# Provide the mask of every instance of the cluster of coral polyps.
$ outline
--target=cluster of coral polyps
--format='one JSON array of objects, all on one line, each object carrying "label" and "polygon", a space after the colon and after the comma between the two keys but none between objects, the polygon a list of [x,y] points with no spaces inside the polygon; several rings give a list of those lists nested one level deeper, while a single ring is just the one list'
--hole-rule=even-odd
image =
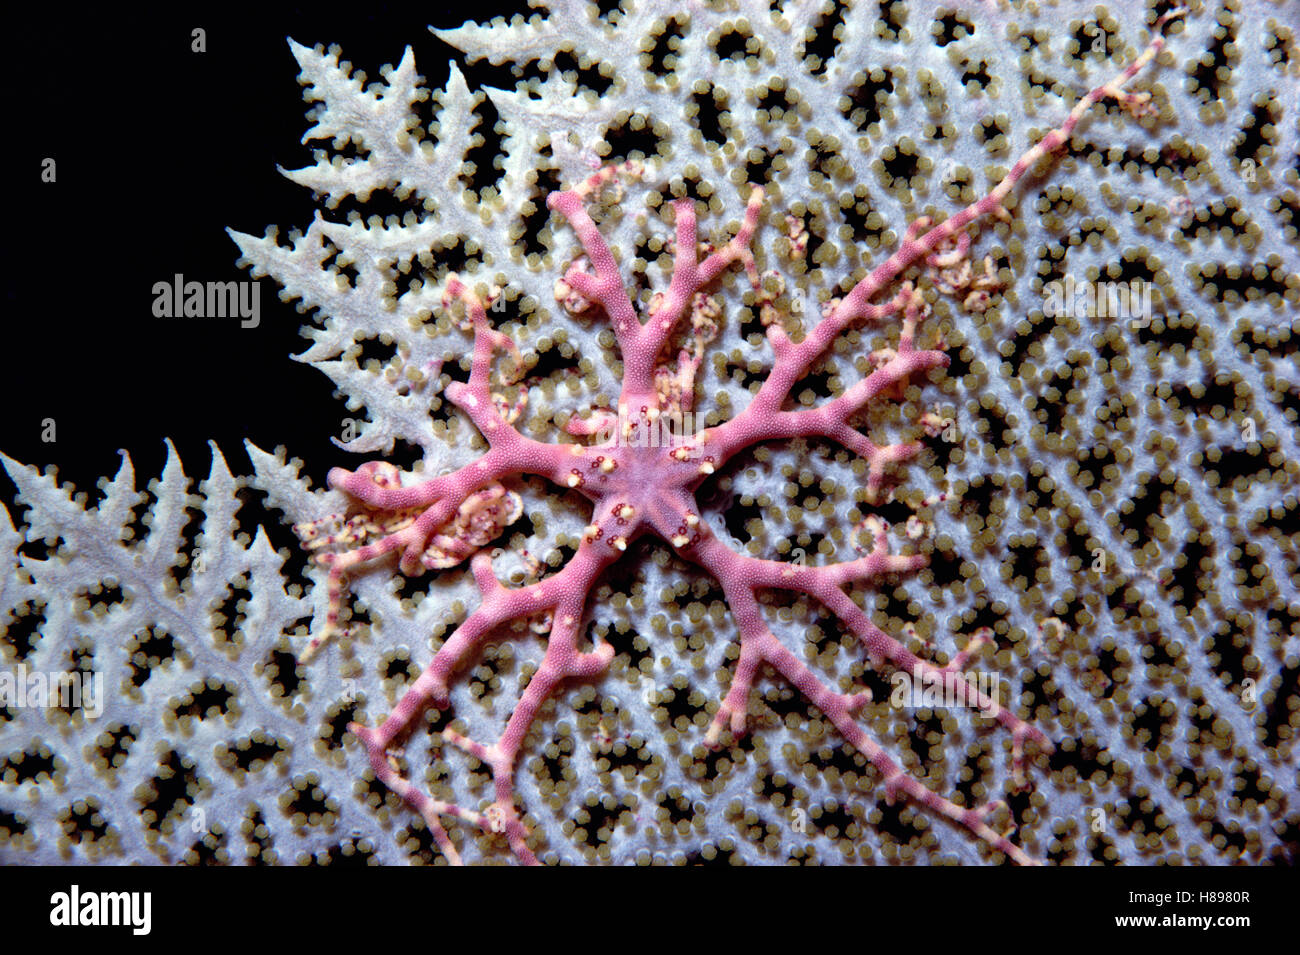
[{"label": "cluster of coral polyps", "polygon": [[[455,863],[461,859],[441,820],[450,816],[506,836],[518,859],[538,862],[513,793],[517,760],[538,710],[564,681],[599,679],[615,654],[612,644],[581,648],[587,601],[601,574],[642,535],[656,535],[719,581],[739,634],[739,655],[729,690],[717,710],[705,739],[716,747],[724,731],[744,735],[748,702],[761,667],[769,666],[792,684],[879,771],[887,802],[903,796],[962,826],[1020,864],[1035,861],[1010,836],[991,827],[987,818],[1005,802],[960,806],[910,775],[861,727],[854,714],[873,698],[869,690],[831,688],[770,631],[758,601],[760,591],[785,590],[817,599],[859,638],[871,661],[900,668],[918,680],[949,686],[989,639],[983,632],[943,667],[923,659],[875,625],[845,588],[888,574],[916,570],[925,557],[891,554],[886,525],[873,520],[874,547],[858,560],[814,566],[738,554],[703,522],[695,491],[742,450],[777,439],[826,438],[850,449],[867,461],[870,498],[876,499],[889,465],[905,461],[920,449],[916,443],[877,446],[853,425],[854,418],[877,398],[901,397],[901,386],[949,361],[941,350],[915,348],[914,339],[929,310],[924,294],[905,273],[923,263],[939,290],[980,311],[995,280],[990,263],[981,276],[971,270],[969,228],[985,215],[1009,216],[1002,203],[1027,169],[1066,143],[1079,118],[1097,101],[1110,97],[1127,106],[1139,99],[1122,88],[1164,46],[1159,35],[1121,74],[1081,99],[1063,123],[1027,152],[986,196],[936,226],[925,216],[912,221],[898,250],[794,338],[776,313],[765,311],[774,366],[748,406],[724,423],[665,443],[633,439],[657,428],[661,414],[681,415],[683,394],[694,393],[693,375],[686,371],[684,388],[665,388],[683,372],[665,374],[662,359],[675,331],[686,321],[696,334],[708,322],[706,290],[733,264],[742,263],[758,298],[765,297],[752,252],[764,191],[754,186],[739,233],[702,259],[693,199],[675,200],[676,237],[672,280],[641,318],[620,276],[614,255],[587,210],[586,201],[620,177],[640,175],[640,163],[604,167],[573,188],[554,191],[547,200],[577,234],[585,254],[557,281],[556,298],[571,312],[598,306],[613,328],[624,365],[617,427],[604,443],[545,444],[517,431],[492,380],[497,350],[509,350],[517,373],[519,355],[507,336],[492,327],[483,299],[454,275],[447,281],[444,307],[460,306],[475,338],[469,382],[448,385],[446,396],[469,417],[489,443],[487,454],[452,473],[405,487],[383,463],[330,472],[329,483],[360,501],[368,514],[345,523],[348,535],[325,538],[332,544],[352,543],[357,527],[385,530],[374,543],[317,557],[329,569],[330,603],[326,630],[307,645],[312,654],[337,624],[344,570],[399,550],[404,574],[462,559],[503,528],[503,478],[534,474],[583,494],[593,504],[592,518],[573,557],[556,573],[528,586],[505,587],[493,572],[491,555],[479,550],[470,560],[482,600],[452,634],[379,727],[349,726],[364,743],[375,776],[420,813],[444,854]],[[446,728],[441,737],[489,766],[496,796],[483,812],[431,797],[406,778],[392,748],[429,704],[446,706],[450,680],[500,626],[545,614],[549,624],[545,657],[527,684],[498,739],[483,742]],[[873,355],[875,370],[837,397],[809,408],[787,410],[791,391],[846,329],[903,315],[898,347]],[[1017,781],[1025,782],[1026,743],[1043,755],[1054,749],[1045,735],[973,683],[966,684],[979,708],[1011,732]],[[678,359],[687,368],[700,357],[684,351]]]}]

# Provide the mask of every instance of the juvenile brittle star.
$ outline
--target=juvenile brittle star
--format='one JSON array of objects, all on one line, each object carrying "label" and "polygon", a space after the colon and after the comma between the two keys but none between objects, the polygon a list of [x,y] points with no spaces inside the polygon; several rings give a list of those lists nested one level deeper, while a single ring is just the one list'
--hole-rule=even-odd
[{"label": "juvenile brittle star", "polygon": [[[1001,800],[976,807],[957,805],[906,773],[863,729],[856,715],[871,693],[833,690],[771,632],[761,610],[758,593],[775,589],[814,597],[860,639],[872,661],[941,680],[955,678],[992,638],[981,631],[945,667],[929,663],[875,626],[849,593],[850,585],[923,567],[925,557],[891,554],[884,523],[872,520],[874,547],[858,559],[812,567],[742,555],[716,536],[702,518],[696,491],[728,461],[761,442],[814,437],[838,443],[865,459],[873,500],[888,467],[916,455],[919,443],[876,445],[850,422],[875,400],[896,400],[911,379],[949,363],[944,352],[914,345],[930,307],[907,269],[924,264],[934,285],[980,310],[997,284],[990,268],[971,269],[967,227],[986,214],[1008,216],[1002,201],[1037,160],[1063,145],[1086,110],[1107,96],[1129,109],[1145,108],[1145,99],[1122,88],[1163,46],[1160,36],[1118,77],[1084,96],[1061,125],[1026,153],[986,196],[936,226],[924,217],[911,223],[898,250],[824,312],[796,342],[761,290],[752,247],[765,194],[753,186],[738,234],[701,258],[693,200],[674,201],[676,237],[671,281],[640,317],[620,278],[613,254],[584,205],[591,193],[640,170],[630,163],[601,169],[578,186],[552,193],[547,202],[574,230],[585,252],[557,282],[556,297],[570,312],[602,311],[612,326],[625,368],[617,413],[571,426],[572,435],[606,434],[593,444],[546,444],[522,435],[490,380],[497,350],[518,354],[509,338],[491,326],[482,299],[455,276],[447,280],[444,305],[461,307],[475,337],[469,380],[447,386],[446,395],[480,429],[490,448],[479,460],[450,474],[407,487],[390,466],[372,463],[352,472],[335,468],[328,479],[369,510],[333,544],[377,540],[353,551],[330,555],[331,629],[337,616],[341,570],[399,550],[404,574],[460,561],[490,540],[514,505],[499,482],[515,475],[538,475],[587,497],[593,514],[575,555],[557,573],[526,586],[507,588],[494,575],[490,556],[479,550],[469,560],[483,599],[438,650],[428,666],[378,728],[350,727],[365,745],[374,775],[421,814],[450,862],[460,858],[440,820],[449,815],[506,836],[515,855],[526,863],[538,862],[515,803],[513,777],[523,741],[542,704],[565,680],[600,678],[615,655],[609,643],[584,653],[579,646],[588,596],[600,575],[642,535],[655,535],[720,582],[739,631],[739,656],[733,679],[705,737],[710,746],[745,731],[747,701],[762,666],[769,666],[796,687],[880,773],[888,801],[903,796],[967,829],[1020,864],[1035,861],[1021,847],[986,822]],[[496,797],[483,813],[431,798],[402,776],[389,750],[428,704],[447,706],[449,681],[490,636],[507,622],[549,618],[545,655],[496,741],[487,744],[446,729],[441,737],[489,765]],[[705,290],[736,262],[744,266],[764,316],[775,364],[748,406],[724,424],[661,441],[635,440],[667,415],[689,410],[697,364],[716,311]],[[836,397],[811,408],[786,409],[792,390],[846,329],[902,313],[898,346],[872,354],[874,370]],[[1017,780],[1023,780],[1024,743],[1051,752],[1047,736],[982,691],[972,689],[974,702],[1012,734]],[[695,348],[680,351],[677,370],[664,368],[670,337],[687,321],[697,336]],[[897,281],[899,290],[879,303],[872,301]],[[1158,30],[1181,10],[1160,17]]]}]

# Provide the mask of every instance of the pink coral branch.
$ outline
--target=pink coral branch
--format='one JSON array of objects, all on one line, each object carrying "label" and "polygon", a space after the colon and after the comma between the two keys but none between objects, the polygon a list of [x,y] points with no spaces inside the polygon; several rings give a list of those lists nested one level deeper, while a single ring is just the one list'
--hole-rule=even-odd
[{"label": "pink coral branch", "polygon": [[[473,573],[483,595],[483,602],[456,630],[378,728],[371,729],[354,723],[348,727],[365,744],[374,775],[421,813],[439,845],[453,864],[460,860],[437,817],[449,815],[475,823],[487,831],[506,833],[512,849],[521,860],[534,865],[537,861],[525,841],[527,832],[513,805],[513,767],[519,749],[540,706],[558,683],[569,678],[592,679],[604,671],[613,655],[613,647],[604,643],[591,652],[580,652],[577,643],[585,596],[597,575],[617,554],[597,545],[585,543],[571,562],[552,578],[516,590],[503,586],[492,572],[490,557],[479,553],[472,562]],[[446,707],[449,680],[490,634],[507,621],[535,615],[548,609],[554,613],[546,655],[511,716],[501,737],[491,746],[474,742],[451,730],[443,732],[444,741],[461,748],[492,766],[497,797],[489,814],[472,813],[453,804],[433,800],[401,776],[388,752],[392,743],[430,703]]]},{"label": "pink coral branch", "polygon": [[1004,834],[999,834],[985,823],[987,816],[1004,804],[998,801],[974,808],[961,806],[937,794],[909,775],[865,732],[853,714],[871,698],[869,692],[846,694],[831,690],[801,661],[773,635],[764,621],[752,587],[733,576],[727,576],[724,588],[741,634],[741,656],[732,685],[709,731],[708,741],[715,745],[723,723],[729,723],[733,733],[744,726],[744,702],[762,663],[769,664],[796,688],[834,724],[844,738],[868,759],[884,779],[887,802],[893,802],[900,795],[966,828],[1020,865],[1039,864]]},{"label": "pink coral branch", "polygon": [[[819,567],[795,566],[738,555],[706,532],[684,555],[696,560],[722,583],[740,634],[741,654],[731,686],[710,727],[705,741],[715,746],[726,724],[735,736],[744,730],[745,702],[762,662],[770,664],[827,716],[838,729],[883,775],[889,802],[900,794],[964,826],[1022,865],[1036,863],[1021,848],[983,823],[989,809],[969,809],[949,801],[906,774],[858,724],[852,714],[870,699],[869,691],[847,694],[831,690],[772,633],[764,621],[755,595],[760,588],[779,588],[808,594],[820,600],[860,637],[872,658],[887,660],[911,673],[953,674],[963,667],[972,653],[984,645],[986,638],[981,634],[945,668],[924,661],[878,629],[842,589],[847,582],[887,571],[913,569],[924,564],[924,558],[899,558],[887,554],[883,534],[878,534],[876,549],[862,560]],[[1054,750],[1046,736],[1013,714],[973,684],[968,684],[969,699],[1014,733],[1016,774],[1020,777],[1023,740],[1031,739],[1046,753]]]},{"label": "pink coral branch", "polygon": [[583,298],[600,304],[612,323],[618,342],[625,353],[636,337],[641,327],[634,307],[623,285],[614,256],[585,207],[584,200],[587,195],[622,171],[638,171],[625,164],[619,167],[608,167],[596,173],[580,186],[551,193],[547,200],[548,207],[562,214],[577,235],[594,270],[594,274],[570,268],[563,281]]},{"label": "pink coral branch", "polygon": [[527,864],[537,864],[536,858],[526,841],[527,831],[514,806],[513,772],[518,753],[540,707],[560,683],[570,679],[594,679],[606,670],[614,653],[612,645],[602,644],[590,652],[581,652],[576,645],[583,611],[583,600],[571,598],[556,606],[555,620],[542,664],[530,681],[499,739],[489,746],[473,741],[454,731],[444,731],[443,740],[462,749],[491,766],[497,798],[487,814],[493,831],[506,833],[512,851]]},{"label": "pink coral branch", "polygon": [[[869,463],[868,490],[873,501],[883,481],[887,465],[911,458],[920,448],[920,444],[908,443],[879,446],[851,426],[850,419],[881,394],[894,392],[899,397],[899,387],[913,376],[932,368],[948,366],[948,356],[939,350],[915,350],[913,342],[916,321],[920,311],[920,292],[906,282],[896,301],[905,307],[907,313],[898,349],[879,356],[884,363],[836,398],[814,408],[791,411],[773,410],[761,392],[736,418],[704,433],[699,440],[724,461],[744,448],[761,441],[798,437],[825,437],[853,450]],[[777,366],[802,359],[778,353]]]},{"label": "pink coral branch", "polygon": [[[965,664],[973,652],[988,641],[982,634],[947,669],[925,661],[879,629],[843,589],[846,584],[871,578],[885,572],[903,572],[918,569],[926,564],[924,556],[889,555],[883,533],[877,535],[875,549],[866,557],[853,561],[822,566],[808,566],[761,559],[738,554],[706,532],[693,548],[683,552],[720,579],[737,579],[752,589],[771,588],[803,593],[819,600],[857,634],[872,658],[886,660],[907,671],[939,674],[955,671]],[[974,698],[979,707],[1012,731],[1024,734],[1049,753],[1054,748],[1046,736],[1026,724],[982,690]]]},{"label": "pink coral branch", "polygon": [[[327,476],[331,486],[345,491],[386,518],[357,518],[369,537],[384,534],[379,540],[339,553],[318,553],[317,562],[328,568],[326,626],[312,636],[299,657],[306,663],[338,630],[346,571],[401,550],[400,570],[410,576],[429,568],[450,566],[462,562],[519,516],[519,497],[495,482],[504,477],[535,473],[567,486],[579,486],[572,463],[582,448],[550,445],[525,437],[506,419],[490,391],[494,354],[500,349],[512,356],[515,376],[522,368],[522,359],[512,339],[492,328],[481,299],[454,275],[447,280],[443,305],[462,303],[475,336],[470,379],[464,384],[453,382],[446,389],[447,398],[467,413],[489,443],[489,452],[472,464],[413,486],[403,486],[396,468],[382,461],[368,462],[352,472],[336,467]],[[340,543],[357,543],[357,535],[316,538],[317,523],[298,526],[313,548]]]},{"label": "pink coral branch", "polygon": [[[910,267],[923,259],[940,266],[958,262],[969,252],[970,240],[964,229],[988,213],[1006,216],[1003,202],[1020,179],[1042,157],[1064,144],[1081,118],[1094,103],[1109,97],[1129,106],[1147,94],[1126,93],[1123,88],[1165,45],[1159,32],[1165,23],[1186,11],[1182,7],[1160,16],[1155,26],[1156,35],[1142,54],[1119,75],[1085,95],[1062,123],[1016,161],[1005,177],[986,195],[933,228],[927,216],[910,222],[901,245],[889,258],[859,282],[795,345],[779,324],[768,327],[768,336],[776,357],[772,371],[746,409],[730,421],[710,431],[710,440],[721,446],[723,460],[745,446],[771,438],[765,425],[780,409],[794,385],[810,370],[815,361],[847,327],[862,320],[879,320],[914,302],[915,290],[908,285],[884,304],[871,304],[871,300]],[[924,352],[914,352],[915,357],[905,363],[908,374],[925,366]],[[937,255],[939,248],[955,243],[955,250]],[[897,381],[907,376],[897,373]]]},{"label": "pink coral branch", "polygon": [[453,381],[445,390],[448,399],[463,410],[490,441],[498,430],[515,431],[501,414],[491,396],[489,384],[494,354],[498,348],[508,351],[514,362],[513,378],[522,373],[522,358],[511,337],[492,328],[481,299],[459,280],[457,276],[451,275],[446,282],[443,305],[447,308],[454,299],[464,304],[475,337],[470,379],[465,385]]},{"label": "pink coral branch", "polygon": [[758,285],[758,274],[750,244],[756,231],[763,198],[763,190],[756,186],[751,191],[742,224],[737,234],[720,249],[709,254],[702,264],[698,263],[698,244],[696,220],[693,199],[679,199],[673,203],[676,214],[676,253],[673,273],[668,290],[652,307],[650,319],[639,335],[637,352],[644,363],[646,355],[653,361],[698,291],[712,282],[727,268],[736,261],[742,262],[752,283]]},{"label": "pink coral branch", "polygon": [[[826,311],[797,344],[775,320],[767,331],[776,358],[772,371],[747,408],[730,421],[695,435],[646,445],[627,440],[634,429],[692,407],[695,374],[717,322],[719,307],[701,290],[739,260],[755,287],[759,279],[751,246],[761,213],[762,189],[752,189],[739,233],[701,262],[694,205],[685,200],[675,203],[677,244],[671,285],[655,299],[643,327],[619,276],[614,257],[584,206],[585,198],[623,173],[640,173],[633,162],[601,169],[578,186],[551,194],[547,203],[574,227],[592,271],[575,263],[556,286],[562,301],[576,311],[598,302],[612,323],[624,358],[625,374],[618,412],[570,422],[569,433],[581,437],[623,428],[598,445],[546,445],[524,437],[511,425],[522,403],[507,413],[490,388],[494,356],[504,350],[523,368],[513,342],[490,326],[482,301],[454,276],[447,283],[447,304],[459,301],[476,336],[469,381],[447,387],[447,397],[463,409],[488,441],[489,451],[470,467],[407,488],[394,467],[373,461],[354,472],[332,470],[329,481],[377,512],[315,522],[300,531],[329,571],[328,631],[336,623],[345,570],[401,550],[403,573],[469,561],[482,601],[454,631],[384,721],[373,729],[353,724],[376,777],[422,815],[447,859],[460,858],[441,821],[453,817],[505,838],[521,861],[538,862],[515,801],[513,776],[521,747],[544,701],[566,680],[600,677],[614,656],[610,644],[579,650],[585,604],[598,576],[642,534],[654,533],[718,579],[737,621],[741,641],[735,674],[705,738],[714,745],[725,731],[743,733],[749,693],[765,664],[801,691],[880,772],[890,801],[901,795],[965,828],[1018,863],[1034,862],[1021,847],[986,823],[1000,801],[969,809],[944,798],[904,772],[865,731],[854,714],[870,701],[869,691],[836,692],[776,638],[763,618],[757,594],[772,588],[814,597],[857,635],[871,662],[968,688],[967,700],[1011,732],[1016,783],[1022,783],[1025,743],[1050,753],[1048,737],[960,674],[992,640],[980,631],[944,666],[927,661],[878,628],[850,594],[851,585],[924,567],[925,557],[890,553],[886,524],[872,517],[873,547],[859,559],[820,566],[803,566],[738,554],[715,537],[701,518],[694,491],[731,456],[759,440],[819,436],[839,442],[868,460],[868,490],[874,498],[889,465],[906,460],[920,449],[914,441],[877,446],[851,420],[876,400],[898,400],[909,379],[948,362],[942,351],[915,348],[915,335],[928,310],[919,288],[909,279],[883,303],[872,301],[915,264],[930,268],[930,279],[969,308],[985,307],[998,282],[987,258],[983,277],[973,277],[966,227],[988,212],[1005,216],[1004,197],[1038,159],[1063,144],[1088,107],[1108,96],[1130,109],[1147,108],[1144,97],[1121,89],[1163,46],[1159,36],[1120,76],[1084,97],[1061,126],[1021,157],[991,193],[936,227],[924,216],[909,224],[900,248]],[[490,766],[495,797],[482,813],[433,799],[404,777],[391,747],[430,703],[447,706],[450,681],[493,632],[508,622],[525,620],[546,633],[547,652],[494,743],[471,739],[449,728],[442,740]],[[572,559],[555,575],[516,589],[502,586],[481,548],[505,528],[518,502],[498,481],[520,474],[539,474],[591,500],[594,514]],[[843,331],[859,321],[880,319],[902,312],[898,345],[866,356],[876,368],[842,394],[814,408],[784,410],[790,391]],[[673,331],[689,312],[695,341],[679,351],[677,370],[656,366]],[[338,524],[338,532],[320,538],[320,524]],[[770,300],[763,304],[765,322],[775,314]]]}]

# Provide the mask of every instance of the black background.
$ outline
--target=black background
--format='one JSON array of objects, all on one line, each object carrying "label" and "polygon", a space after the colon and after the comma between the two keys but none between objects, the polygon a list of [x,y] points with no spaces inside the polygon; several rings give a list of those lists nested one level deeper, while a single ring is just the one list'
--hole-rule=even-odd
[{"label": "black background", "polygon": [[[1294,937],[1294,887],[1279,869],[1244,867],[1087,868],[970,870],[922,868],[702,870],[657,875],[648,870],[611,873],[591,868],[552,870],[538,877],[516,869],[338,871],[243,868],[232,870],[25,870],[22,880],[0,878],[10,927],[21,925],[30,939],[59,944],[114,943],[126,950],[198,951],[250,942],[260,951],[370,951],[395,946],[495,952],[537,948],[659,952],[683,943],[698,952],[888,952],[892,955],[939,952],[1096,952],[1099,944],[1123,946],[1118,951],[1186,952],[1255,950],[1286,951],[1285,937]],[[82,891],[152,891],[152,933],[138,938],[125,927],[50,927],[51,896],[76,882]],[[1181,891],[1249,892],[1249,902],[1162,904],[1129,902],[1130,894]],[[1116,926],[1123,916],[1249,917],[1250,926]]]},{"label": "black background", "polygon": [[[131,453],[139,487],[161,472],[170,436],[191,479],[208,475],[210,439],[218,444],[235,474],[251,472],[242,441],[302,458],[318,486],[329,467],[360,461],[329,443],[348,413],[327,376],[290,358],[310,344],[297,333],[307,318],[278,299],[279,285],[262,278],[260,327],[244,329],[237,319],[165,319],[152,316],[153,285],[178,273],[198,282],[248,279],[226,227],[261,237],[268,225],[306,229],[317,206],[309,192],[278,173],[312,164],[312,147],[299,143],[310,124],[286,36],[308,46],[340,44],[345,59],[374,79],[410,45],[427,86],[441,88],[455,51],[428,31],[507,12],[518,5],[496,2],[399,6],[384,4],[187,5],[148,10],[110,6],[86,15],[52,3],[26,8],[8,38],[6,97],[13,135],[4,149],[5,180],[11,187],[7,208],[2,345],[0,451],[25,464],[58,466],[61,478],[93,492],[96,479],[117,473],[120,448]],[[469,85],[514,85],[508,71],[483,64],[464,68]],[[206,29],[206,53],[191,52],[193,28]],[[42,160],[57,162],[57,182],[41,182]],[[56,421],[56,442],[42,442],[42,420]],[[12,487],[0,472],[0,500],[11,500]]]}]

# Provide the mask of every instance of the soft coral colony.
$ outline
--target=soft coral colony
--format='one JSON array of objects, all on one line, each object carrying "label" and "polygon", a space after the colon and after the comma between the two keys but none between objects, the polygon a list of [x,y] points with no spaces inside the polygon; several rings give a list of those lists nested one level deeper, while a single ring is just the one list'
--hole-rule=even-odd
[{"label": "soft coral colony", "polygon": [[[257,485],[290,519],[316,566],[310,594],[289,593],[279,620],[314,618],[291,663],[283,637],[262,653],[293,674],[291,718],[318,725],[323,769],[295,777],[276,808],[244,800],[242,829],[254,858],[305,846],[298,861],[360,855],[479,860],[508,849],[519,861],[1180,861],[1284,858],[1297,831],[1291,746],[1297,699],[1294,393],[1275,355],[1296,357],[1283,316],[1297,301],[1294,248],[1277,252],[1254,218],[1295,216],[1295,171],[1272,160],[1300,150],[1267,89],[1294,85],[1291,33],[1262,16],[1133,4],[1081,14],[1058,43],[1036,8],[791,3],[616,7],[542,3],[547,15],[439,33],[471,58],[514,69],[517,90],[472,93],[457,67],[431,101],[409,52],[375,84],[326,51],[294,45],[315,123],[303,142],[334,142],[293,178],[327,200],[306,234],[233,235],[249,264],[319,316],[306,353],[367,416],[348,451],[420,451],[411,473],[383,458],[329,473],[330,492],[311,492],[292,466],[252,448]],[[1142,326],[1042,310],[1044,282],[1075,274],[1156,285],[1162,312]],[[1224,122],[1245,34],[1267,40],[1249,54],[1253,111],[1220,156],[1164,130],[1198,110],[1201,123]],[[242,782],[288,768],[294,728],[274,724],[217,747]],[[893,673],[961,693],[965,706],[890,706]],[[1209,25],[1176,93],[1159,82],[1179,64],[1165,45],[1187,19]],[[1150,250],[1183,255],[1210,242],[1257,262],[1179,270]],[[369,759],[354,807],[335,792],[358,741]],[[1230,339],[1179,306],[1200,296],[1211,315],[1248,314]],[[1253,432],[1235,471],[1210,465],[1247,420]],[[1229,214],[1223,174],[1246,158],[1253,175]],[[1146,348],[1151,405],[1139,406],[1132,354]],[[403,216],[362,218],[375,192],[405,204]],[[1206,453],[1180,461],[1176,435],[1194,430]],[[212,805],[201,774],[180,762],[195,782],[185,802]],[[1228,215],[1239,237],[1201,228]],[[978,666],[997,674],[992,685],[962,678]],[[389,361],[357,361],[378,340]]]},{"label": "soft coral colony", "polygon": [[[945,667],[924,660],[882,631],[848,594],[851,585],[925,565],[925,557],[891,555],[886,526],[879,518],[867,518],[875,546],[859,560],[808,566],[742,555],[711,531],[695,495],[702,484],[749,447],[777,439],[824,438],[855,451],[867,465],[868,501],[876,501],[887,465],[909,459],[921,448],[917,442],[876,445],[852,421],[877,396],[895,394],[916,375],[949,362],[941,351],[916,349],[913,337],[932,310],[920,286],[905,278],[892,296],[884,292],[915,265],[923,265],[929,284],[981,310],[997,283],[988,257],[982,276],[970,268],[970,228],[984,215],[1012,218],[1003,203],[1026,171],[1067,142],[1076,124],[1095,102],[1112,98],[1136,116],[1149,108],[1150,95],[1123,88],[1164,46],[1159,35],[1120,75],[1084,96],[1064,120],[1021,157],[986,196],[935,226],[928,215],[914,218],[898,250],[842,296],[824,304],[822,318],[801,329],[770,302],[784,281],[776,269],[760,277],[751,248],[764,204],[763,188],[753,187],[737,235],[715,250],[697,236],[695,198],[674,199],[675,238],[664,247],[674,260],[667,289],[653,292],[642,317],[624,285],[615,256],[585,207],[608,184],[646,174],[637,160],[605,166],[574,187],[550,192],[546,206],[562,214],[581,242],[582,253],[556,284],[555,299],[576,314],[597,306],[614,331],[623,374],[616,412],[602,411],[592,420],[570,419],[567,430],[575,436],[602,435],[604,442],[548,444],[523,436],[491,381],[495,351],[509,351],[516,378],[523,364],[512,339],[492,327],[483,299],[453,273],[444,280],[444,308],[458,301],[475,336],[469,383],[452,382],[443,393],[471,419],[490,445],[487,454],[447,475],[404,487],[392,466],[379,462],[330,474],[330,482],[375,513],[404,515],[401,527],[362,547],[332,551],[317,558],[329,570],[330,604],[324,632],[311,639],[312,653],[336,626],[344,570],[399,550],[404,573],[441,565],[449,548],[464,556],[495,534],[473,538],[463,522],[467,507],[482,512],[473,495],[493,494],[490,516],[508,508],[499,480],[532,473],[585,495],[593,512],[572,556],[557,573],[526,587],[504,588],[482,550],[471,561],[483,600],[445,642],[393,711],[377,728],[349,727],[364,741],[375,776],[419,811],[448,859],[460,858],[440,819],[452,816],[506,836],[519,859],[537,862],[517,807],[513,782],[521,750],[537,711],[563,681],[605,676],[615,651],[608,642],[580,650],[588,600],[600,575],[642,535],[655,534],[718,581],[737,627],[739,652],[728,692],[717,708],[704,739],[716,746],[721,729],[742,737],[755,678],[765,665],[789,680],[878,771],[888,802],[900,794],[958,823],[1020,863],[1032,861],[1023,849],[988,825],[987,817],[1002,801],[965,807],[939,795],[905,771],[860,725],[855,712],[873,697],[867,689],[836,691],[769,630],[758,599],[761,590],[785,590],[813,597],[831,610],[877,663],[888,662],[917,676],[959,672],[990,637],[983,630]],[[465,750],[490,768],[496,796],[483,814],[431,797],[403,776],[389,749],[431,702],[445,708],[449,683],[502,624],[544,614],[547,652],[495,741],[476,741],[448,727],[442,741]],[[708,291],[732,263],[744,264],[775,361],[747,407],[727,422],[678,438],[659,421],[690,413],[703,346],[714,334],[720,304]],[[786,411],[791,392],[846,329],[902,314],[898,346],[869,353],[874,370],[833,399]],[[1044,754],[1054,749],[1043,733],[981,692],[977,702],[1012,734],[1019,779],[1027,741]],[[691,342],[675,350],[670,341],[684,324]],[[1157,19],[1158,31],[1177,11]],[[334,535],[316,543],[339,544]]]}]

